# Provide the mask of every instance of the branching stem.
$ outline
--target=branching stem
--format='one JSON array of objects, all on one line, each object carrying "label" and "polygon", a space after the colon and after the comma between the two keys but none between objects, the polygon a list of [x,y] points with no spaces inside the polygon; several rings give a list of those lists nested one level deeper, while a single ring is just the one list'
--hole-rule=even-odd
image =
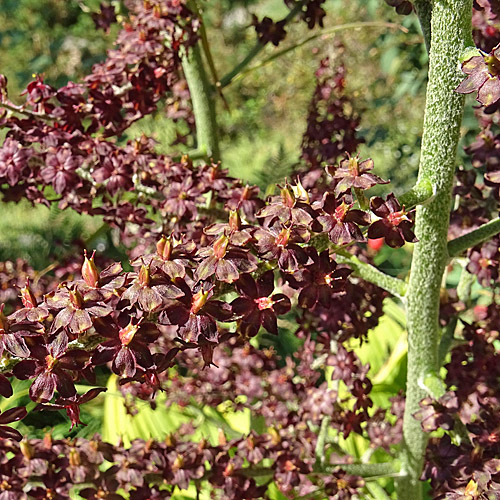
[{"label": "branching stem", "polygon": [[193,113],[195,118],[197,139],[197,150],[206,152],[206,157],[215,161],[219,161],[220,157],[214,95],[207,77],[201,54],[199,45],[197,44],[189,50],[188,54],[183,59],[183,68],[190,92],[193,105]]},{"label": "branching stem", "polygon": [[415,246],[408,289],[406,296],[408,332],[408,360],[406,402],[403,427],[404,447],[402,459],[406,477],[398,481],[398,500],[422,500],[423,494],[420,479],[428,436],[413,415],[419,408],[419,403],[426,395],[419,382],[439,369],[438,350],[440,331],[438,320],[442,277],[448,260],[447,238],[456,153],[462,119],[464,98],[454,91],[463,77],[458,68],[459,56],[470,38],[471,28],[472,0],[433,0],[432,9],[429,73],[419,174],[419,180],[428,179],[434,187],[435,197],[429,202],[416,208],[416,235],[419,241]]},{"label": "branching stem", "polygon": [[448,255],[451,257],[456,257],[468,249],[478,245],[500,233],[500,217],[482,225],[476,229],[457,238],[448,242]]},{"label": "branching stem", "polygon": [[398,198],[398,200],[402,206],[404,206],[407,210],[412,208],[423,203],[428,202],[432,199],[434,195],[434,191],[432,186],[432,182],[426,178],[422,178],[417,182],[415,186],[405,193]]},{"label": "branching stem", "polygon": [[386,274],[370,264],[363,262],[353,255],[343,251],[338,251],[335,259],[338,263],[345,264],[351,267],[356,275],[372,283],[389,292],[395,296],[401,299],[404,297],[407,287],[407,283],[399,279]]},{"label": "branching stem", "polygon": [[[241,62],[237,64],[234,68],[221,78],[217,85],[218,87],[223,88],[230,84],[235,77],[245,68],[249,65],[252,60],[264,49],[265,45],[259,41],[252,47],[252,48]],[[293,18],[301,12],[306,0],[302,0],[297,3],[284,19],[285,25],[289,23]]]}]

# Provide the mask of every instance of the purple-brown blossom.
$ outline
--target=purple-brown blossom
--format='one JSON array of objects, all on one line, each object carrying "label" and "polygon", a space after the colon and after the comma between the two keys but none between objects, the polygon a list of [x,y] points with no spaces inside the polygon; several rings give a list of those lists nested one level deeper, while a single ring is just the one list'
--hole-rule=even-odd
[{"label": "purple-brown blossom", "polygon": [[409,214],[399,203],[395,196],[392,193],[387,196],[386,202],[380,197],[373,197],[370,202],[370,208],[373,213],[381,218],[371,224],[368,230],[368,237],[374,239],[383,237],[388,245],[394,248],[401,247],[406,241],[412,243],[417,241],[412,229],[413,223],[409,216]]},{"label": "purple-brown blossom", "polygon": [[242,275],[236,285],[236,287],[241,296],[232,301],[231,307],[235,315],[241,318],[240,327],[240,331],[247,336],[255,336],[258,332],[261,326],[271,333],[278,335],[277,315],[282,315],[287,313],[291,309],[291,304],[289,298],[283,294],[273,294],[274,288],[274,272],[268,271],[255,281],[249,274]]}]

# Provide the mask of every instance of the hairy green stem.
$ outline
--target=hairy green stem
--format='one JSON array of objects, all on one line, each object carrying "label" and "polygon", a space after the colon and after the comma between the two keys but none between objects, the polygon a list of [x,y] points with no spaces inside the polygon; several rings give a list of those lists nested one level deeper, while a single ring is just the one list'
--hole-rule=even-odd
[{"label": "hairy green stem", "polygon": [[377,477],[400,476],[400,469],[398,461],[390,461],[392,462],[376,463],[365,463],[367,464],[359,463],[343,463],[333,464],[322,467],[314,468],[314,472],[324,473],[333,472],[336,470],[341,469],[349,473],[349,474],[358,475],[366,479],[373,477]]},{"label": "hairy green stem", "polygon": [[199,45],[194,45],[183,59],[183,66],[184,72],[191,96],[196,126],[197,146],[197,150],[205,153],[206,158],[216,161],[220,161],[220,156],[214,94],[207,77],[200,50]]},{"label": "hairy green stem", "polygon": [[430,62],[419,175],[419,179],[429,179],[434,188],[435,196],[429,203],[416,207],[416,234],[419,241],[415,247],[406,299],[408,331],[408,360],[406,402],[403,426],[404,448],[402,454],[402,466],[406,476],[398,482],[398,500],[421,500],[423,494],[420,478],[428,436],[413,415],[419,408],[419,402],[427,395],[421,384],[429,374],[438,372],[438,350],[440,331],[438,320],[442,277],[448,260],[447,238],[456,152],[460,131],[464,99],[454,91],[463,77],[458,68],[459,56],[470,38],[471,26],[472,0],[434,0],[432,8]]},{"label": "hairy green stem", "polygon": [[500,217],[482,225],[476,229],[457,238],[448,242],[448,254],[451,258],[457,256],[468,249],[480,244],[494,236],[500,233]]},{"label": "hairy green stem", "polygon": [[402,206],[404,206],[407,210],[424,203],[430,201],[434,194],[434,191],[432,186],[432,182],[428,178],[423,178],[418,181],[416,185],[408,191],[399,197],[398,196],[398,200]]},{"label": "hairy green stem", "polygon": [[328,432],[331,419],[329,416],[324,416],[322,420],[317,442],[315,449],[316,463],[323,465],[326,459],[325,453],[325,449],[326,439],[328,435]]},{"label": "hairy green stem", "polygon": [[370,264],[363,262],[353,255],[346,252],[336,250],[337,252],[335,259],[338,263],[345,264],[351,267],[356,275],[372,283],[389,292],[395,296],[401,299],[404,297],[407,287],[407,283],[399,279],[386,274]]}]

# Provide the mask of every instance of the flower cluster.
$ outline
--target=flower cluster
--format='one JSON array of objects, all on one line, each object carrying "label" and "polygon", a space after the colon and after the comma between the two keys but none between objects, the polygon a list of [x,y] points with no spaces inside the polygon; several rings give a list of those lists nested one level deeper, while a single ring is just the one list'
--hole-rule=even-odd
[{"label": "flower cluster", "polygon": [[[39,411],[65,411],[73,427],[81,424],[79,407],[103,393],[96,376],[106,367],[119,378],[121,390],[152,402],[157,391],[168,390],[169,403],[217,404],[224,401],[252,411],[265,423],[265,431],[230,440],[221,434],[219,445],[183,441],[181,432],[162,443],[136,441],[129,450],[93,439],[27,441],[8,424],[26,417],[26,408],[13,407],[0,414],[1,496],[7,498],[68,498],[73,486],[85,485],[79,494],[85,498],[169,498],[175,489],[205,482],[228,498],[263,498],[271,480],[284,492],[343,499],[359,493],[364,481],[341,470],[353,458],[327,443],[323,452],[326,469],[317,471],[318,437],[325,415],[335,436],[362,435],[387,452],[398,442],[401,428],[401,400],[394,401],[392,425],[381,423],[386,410],[374,412],[368,368],[345,343],[353,339],[365,340],[368,331],[377,325],[386,293],[356,277],[335,261],[338,250],[368,261],[362,250],[351,246],[370,237],[384,238],[392,248],[414,241],[411,215],[392,194],[367,201],[365,192],[384,181],[372,173],[373,162],[356,157],[358,118],[343,95],[345,67],[333,68],[328,58],[321,62],[302,149],[308,172],[278,186],[276,194],[264,200],[258,189],[231,177],[218,163],[194,164],[188,156],[178,160],[156,153],[153,140],[143,137],[125,143],[119,140],[132,123],[155,111],[160,101],[184,96],[180,74],[180,56],[196,39],[197,21],[181,1],[132,0],[114,51],[83,81],[55,89],[38,77],[27,87],[23,106],[8,100],[6,78],[0,78],[0,125],[8,130],[0,155],[0,190],[5,201],[29,200],[102,217],[119,230],[121,240],[130,250],[131,268],[87,254],[64,267],[54,279],[37,276],[21,262],[0,267],[4,305],[0,311],[0,348],[2,355],[0,394],[6,398],[13,394],[10,379],[30,380],[29,396]],[[247,341],[279,340],[283,324],[294,324],[294,340],[303,345],[293,356],[278,357],[272,349],[257,350]],[[323,0],[300,2],[302,18],[311,28],[324,22]],[[262,43],[279,43],[285,26],[264,20],[256,25]],[[106,29],[115,21],[114,11],[104,4],[94,20],[99,28]],[[12,286],[19,286],[22,301],[14,301]],[[77,392],[79,382],[90,386],[84,395]],[[104,459],[112,465],[105,472],[100,466]]]},{"label": "flower cluster", "polygon": [[462,498],[473,491],[477,498],[497,498],[500,490],[500,479],[498,475],[498,460],[500,391],[498,371],[498,359],[499,355],[492,342],[498,334],[498,304],[493,304],[487,311],[491,314],[473,325],[466,325],[463,332],[464,343],[452,350],[450,363],[446,366],[448,374],[446,380],[448,387],[456,387],[437,401],[429,399],[421,402],[422,409],[415,415],[422,420],[423,427],[429,430],[443,429],[447,432],[442,437],[431,439],[427,454],[428,461],[423,475],[430,480],[435,492],[435,498]]},{"label": "flower cluster", "polygon": [[[215,488],[222,492],[227,499],[264,498],[270,481],[274,479],[302,491],[322,493],[324,498],[348,498],[365,484],[361,478],[347,474],[339,467],[332,472],[323,475],[324,479],[318,483],[298,484],[309,468],[301,465],[294,455],[294,450],[286,451],[286,443],[271,434],[258,436],[254,434],[228,441],[221,435],[219,444],[214,446],[205,441],[198,443],[182,440],[182,430],[162,442],[134,440],[129,448],[103,442],[97,436],[90,440],[56,440],[47,435],[43,440],[23,440],[20,444],[8,439],[0,440],[0,456],[4,464],[0,472],[0,494],[7,499],[47,498],[68,499],[74,487],[81,497],[90,500],[104,498],[120,500],[127,498],[134,500],[171,498],[177,488],[187,489],[191,481],[195,481],[199,488]],[[101,466],[105,460],[111,466],[104,472]],[[266,468],[259,467],[265,456],[267,464]],[[263,475],[267,482],[258,481]],[[246,460],[250,466],[244,466]]]},{"label": "flower cluster", "polygon": [[333,64],[329,58],[323,58],[316,72],[316,86],[309,109],[307,120],[307,127],[302,140],[302,158],[307,166],[307,173],[302,180],[305,187],[310,187],[323,173],[320,167],[324,164],[334,164],[346,153],[353,154],[363,141],[357,137],[356,132],[361,120],[356,114],[348,98],[344,95],[346,72],[344,64]]}]

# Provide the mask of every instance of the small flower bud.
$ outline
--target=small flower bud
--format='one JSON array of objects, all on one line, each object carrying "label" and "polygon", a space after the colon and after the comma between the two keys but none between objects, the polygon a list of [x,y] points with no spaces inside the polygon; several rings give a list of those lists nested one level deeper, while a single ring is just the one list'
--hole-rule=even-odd
[{"label": "small flower bud", "polygon": [[130,344],[130,343],[133,339],[139,328],[140,320],[139,323],[135,325],[133,324],[133,320],[131,319],[128,325],[120,330],[119,332],[119,336],[122,346],[125,346]]},{"label": "small flower bud", "polygon": [[222,259],[226,254],[227,248],[229,243],[229,239],[224,234],[217,239],[213,245],[214,257],[218,260]]},{"label": "small flower bud", "polygon": [[239,214],[238,211],[231,210],[230,212],[229,219],[229,226],[231,230],[232,231],[236,231],[240,230],[241,226],[241,219]]},{"label": "small flower bud", "polygon": [[78,290],[70,290],[69,292],[69,296],[72,303],[77,309],[81,309],[81,308],[83,304],[83,298],[81,294]]},{"label": "small flower bud", "polygon": [[282,229],[275,241],[276,246],[281,247],[286,247],[289,241],[291,233],[291,231],[289,228],[286,228]]},{"label": "small flower bud", "polygon": [[35,450],[32,444],[28,441],[24,439],[19,443],[22,454],[27,460],[31,460],[35,455]]},{"label": "small flower bud", "polygon": [[283,202],[284,205],[289,208],[293,208],[295,204],[295,197],[293,193],[289,188],[289,186],[287,182],[284,187],[280,189]]},{"label": "small flower bud", "polygon": [[170,237],[166,237],[162,234],[162,238],[158,241],[156,246],[157,252],[161,259],[166,261],[171,260],[171,255],[173,247],[172,241]]},{"label": "small flower bud", "polygon": [[71,448],[69,452],[69,462],[70,466],[74,467],[82,465],[81,464],[81,457],[79,452],[75,448]]},{"label": "small flower bud", "polygon": [[85,258],[82,266],[81,273],[84,280],[89,287],[96,288],[98,287],[99,273],[94,262],[95,249],[89,260],[85,249],[84,254]]},{"label": "small flower bud", "polygon": [[37,307],[37,302],[35,297],[29,287],[29,279],[27,279],[26,284],[21,290],[21,299],[23,304],[25,308],[31,309]]},{"label": "small flower bud", "polygon": [[296,185],[292,186],[293,193],[296,198],[301,200],[305,202],[305,203],[309,203],[310,201],[309,195],[307,191],[302,184],[300,178],[297,178]]},{"label": "small flower bud", "polygon": [[207,302],[209,293],[208,291],[206,292],[203,290],[199,291],[193,295],[192,300],[190,312],[193,314],[197,314],[205,304]]},{"label": "small flower bud", "polygon": [[46,449],[51,449],[53,444],[52,436],[51,432],[48,432],[44,435],[43,440],[43,444]]},{"label": "small flower bud", "polygon": [[142,264],[139,274],[138,278],[139,282],[142,286],[147,287],[150,283],[150,267]]}]

